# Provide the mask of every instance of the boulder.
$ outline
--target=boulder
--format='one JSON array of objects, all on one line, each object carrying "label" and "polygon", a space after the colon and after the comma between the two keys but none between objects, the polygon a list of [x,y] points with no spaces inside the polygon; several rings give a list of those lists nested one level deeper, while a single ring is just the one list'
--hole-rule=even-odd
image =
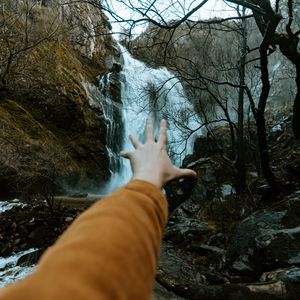
[{"label": "boulder", "polygon": [[17,262],[17,266],[31,266],[37,264],[37,263],[43,252],[43,250],[39,249],[35,250],[35,251],[25,254],[19,258]]},{"label": "boulder", "polygon": [[231,244],[228,251],[227,260],[234,272],[238,274],[254,276],[258,276],[261,272],[269,270],[273,268],[284,267],[300,264],[300,235],[299,202],[298,198],[299,192],[297,192],[288,197],[285,207],[280,211],[263,211],[254,213],[241,222],[237,227]]},{"label": "boulder", "polygon": [[208,236],[212,229],[210,228],[208,224],[201,221],[188,218],[182,218],[176,221],[173,217],[169,222],[166,228],[164,236],[165,240],[171,241],[176,244],[185,245],[189,244],[196,241],[201,241]]}]

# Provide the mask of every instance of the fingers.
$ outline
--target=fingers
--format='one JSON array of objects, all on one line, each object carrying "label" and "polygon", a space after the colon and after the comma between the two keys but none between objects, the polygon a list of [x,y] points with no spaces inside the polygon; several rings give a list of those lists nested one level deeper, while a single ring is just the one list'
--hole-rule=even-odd
[{"label": "fingers", "polygon": [[147,118],[146,125],[146,141],[154,141],[154,136],[153,123],[151,118]]},{"label": "fingers", "polygon": [[165,120],[163,120],[165,119],[161,120],[160,125],[160,130],[159,134],[158,143],[165,147],[166,147],[167,141],[167,136],[166,131],[167,133],[167,124]]},{"label": "fingers", "polygon": [[141,145],[139,141],[132,135],[130,133],[129,138],[134,148],[136,149],[140,147],[141,147]]}]

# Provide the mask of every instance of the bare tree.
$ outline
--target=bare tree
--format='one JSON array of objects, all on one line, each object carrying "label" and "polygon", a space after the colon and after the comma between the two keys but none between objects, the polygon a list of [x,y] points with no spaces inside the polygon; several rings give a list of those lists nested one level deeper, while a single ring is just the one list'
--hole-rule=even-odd
[{"label": "bare tree", "polygon": [[[160,1],[152,1],[148,0],[135,2],[123,0],[117,2],[123,4],[125,9],[134,12],[130,17],[121,17],[111,5],[113,1],[105,0],[103,4],[105,10],[110,13],[114,21],[127,26],[128,30],[134,32],[134,28],[139,24],[150,23],[154,29],[149,25],[147,31],[156,30],[161,41],[157,39],[151,40],[153,46],[160,49],[161,55],[157,55],[161,63],[168,66],[168,57],[176,56],[178,60],[184,61],[178,54],[178,48],[174,49],[174,44],[180,42],[176,37],[181,26],[190,26],[191,32],[199,23],[212,27],[216,24],[225,24],[228,19],[237,23],[250,17],[246,12],[246,8],[252,11],[257,27],[263,36],[259,48],[259,55],[252,59],[245,56],[252,53],[247,44],[247,39],[243,40],[241,58],[239,62],[239,82],[235,82],[201,74],[198,79],[190,76],[186,71],[179,67],[175,70],[181,80],[187,82],[186,86],[199,86],[203,91],[203,80],[223,86],[227,85],[239,90],[238,107],[237,154],[236,165],[241,185],[244,186],[243,174],[244,174],[243,144],[244,140],[243,131],[244,123],[243,119],[244,113],[244,91],[247,95],[257,126],[257,133],[261,167],[265,178],[272,188],[276,189],[277,183],[271,170],[266,131],[265,111],[270,90],[270,76],[268,68],[268,56],[274,52],[277,44],[282,54],[286,56],[296,67],[296,77],[297,91],[294,102],[293,117],[293,130],[296,138],[300,138],[300,78],[299,55],[297,47],[300,33],[294,21],[293,8],[295,4],[292,0],[287,1],[287,6],[279,5],[281,1],[276,1],[274,9],[269,0],[260,1],[256,0],[229,0],[232,4],[244,7],[244,14],[226,19],[216,19],[204,21],[198,20],[195,16],[208,1],[196,1],[190,3],[178,1],[164,2],[164,6]],[[253,96],[250,89],[246,84],[244,66],[256,61],[260,61],[261,81],[261,89],[258,101]],[[287,9],[288,20],[283,30],[278,25],[284,24],[279,12],[280,8]],[[219,30],[226,32],[233,30],[225,27]],[[228,110],[226,104],[223,108],[216,101],[224,112]],[[245,31],[245,23],[241,22],[241,28]],[[202,82],[202,86],[195,84],[197,80]],[[235,140],[234,134],[232,129],[232,140]],[[144,45],[145,52],[149,45]],[[217,95],[215,91],[210,96]],[[194,57],[190,60],[194,61]]]},{"label": "bare tree", "polygon": [[[193,21],[188,21],[173,29],[166,29],[150,24],[145,32],[139,37],[131,41],[127,41],[127,45],[138,57],[140,56],[150,64],[159,65],[164,65],[174,72],[186,88],[189,98],[193,100],[196,110],[201,115],[202,121],[198,128],[206,127],[210,137],[215,137],[211,128],[217,125],[228,124],[230,131],[231,149],[230,154],[220,150],[223,159],[229,164],[236,176],[236,185],[240,191],[245,187],[245,170],[243,159],[244,150],[240,145],[244,144],[243,128],[244,124],[243,120],[244,112],[235,111],[238,90],[243,97],[245,79],[241,79],[242,73],[245,68],[246,54],[247,54],[245,42],[243,50],[240,40],[246,39],[243,21],[250,17],[245,15],[234,18],[235,23],[230,19],[214,19],[203,22]],[[241,51],[241,58],[238,63],[236,58]],[[244,106],[240,104],[242,111]],[[241,121],[236,122],[237,118]]]},{"label": "bare tree", "polygon": [[[0,13],[0,39],[1,43],[0,70],[0,90],[5,90],[10,79],[10,76],[16,77],[20,77],[26,67],[26,63],[24,64],[26,54],[44,42],[52,38],[58,30],[59,26],[56,21],[58,17],[57,15],[46,16],[46,15],[41,16],[42,11],[36,11],[40,9],[38,1],[29,0],[21,1],[15,1],[1,0]],[[49,18],[52,18],[49,23]]]}]

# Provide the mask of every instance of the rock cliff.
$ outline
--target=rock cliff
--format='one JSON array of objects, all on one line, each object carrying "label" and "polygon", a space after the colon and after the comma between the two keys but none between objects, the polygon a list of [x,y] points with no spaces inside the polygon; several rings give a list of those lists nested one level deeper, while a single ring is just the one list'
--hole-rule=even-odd
[{"label": "rock cliff", "polygon": [[1,49],[0,68],[0,182],[2,192],[20,192],[33,198],[36,194],[48,194],[66,187],[72,189],[96,189],[108,176],[108,159],[105,146],[106,129],[103,111],[98,107],[90,106],[83,82],[94,82],[96,77],[107,72],[109,61],[119,54],[109,33],[110,26],[97,1],[31,1],[4,1],[5,12],[1,17],[0,45]]}]

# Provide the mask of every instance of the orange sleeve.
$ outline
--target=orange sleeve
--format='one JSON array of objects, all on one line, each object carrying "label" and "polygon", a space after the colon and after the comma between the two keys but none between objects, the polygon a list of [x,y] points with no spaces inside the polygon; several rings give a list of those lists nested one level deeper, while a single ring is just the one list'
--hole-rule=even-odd
[{"label": "orange sleeve", "polygon": [[89,209],[78,217],[52,247],[48,249],[41,259],[35,272],[20,282],[11,285],[1,290],[0,295],[0,300],[96,300],[145,300],[150,299],[164,226],[167,219],[167,202],[162,192],[155,186],[144,181],[134,180],[102,200],[96,203]]}]

